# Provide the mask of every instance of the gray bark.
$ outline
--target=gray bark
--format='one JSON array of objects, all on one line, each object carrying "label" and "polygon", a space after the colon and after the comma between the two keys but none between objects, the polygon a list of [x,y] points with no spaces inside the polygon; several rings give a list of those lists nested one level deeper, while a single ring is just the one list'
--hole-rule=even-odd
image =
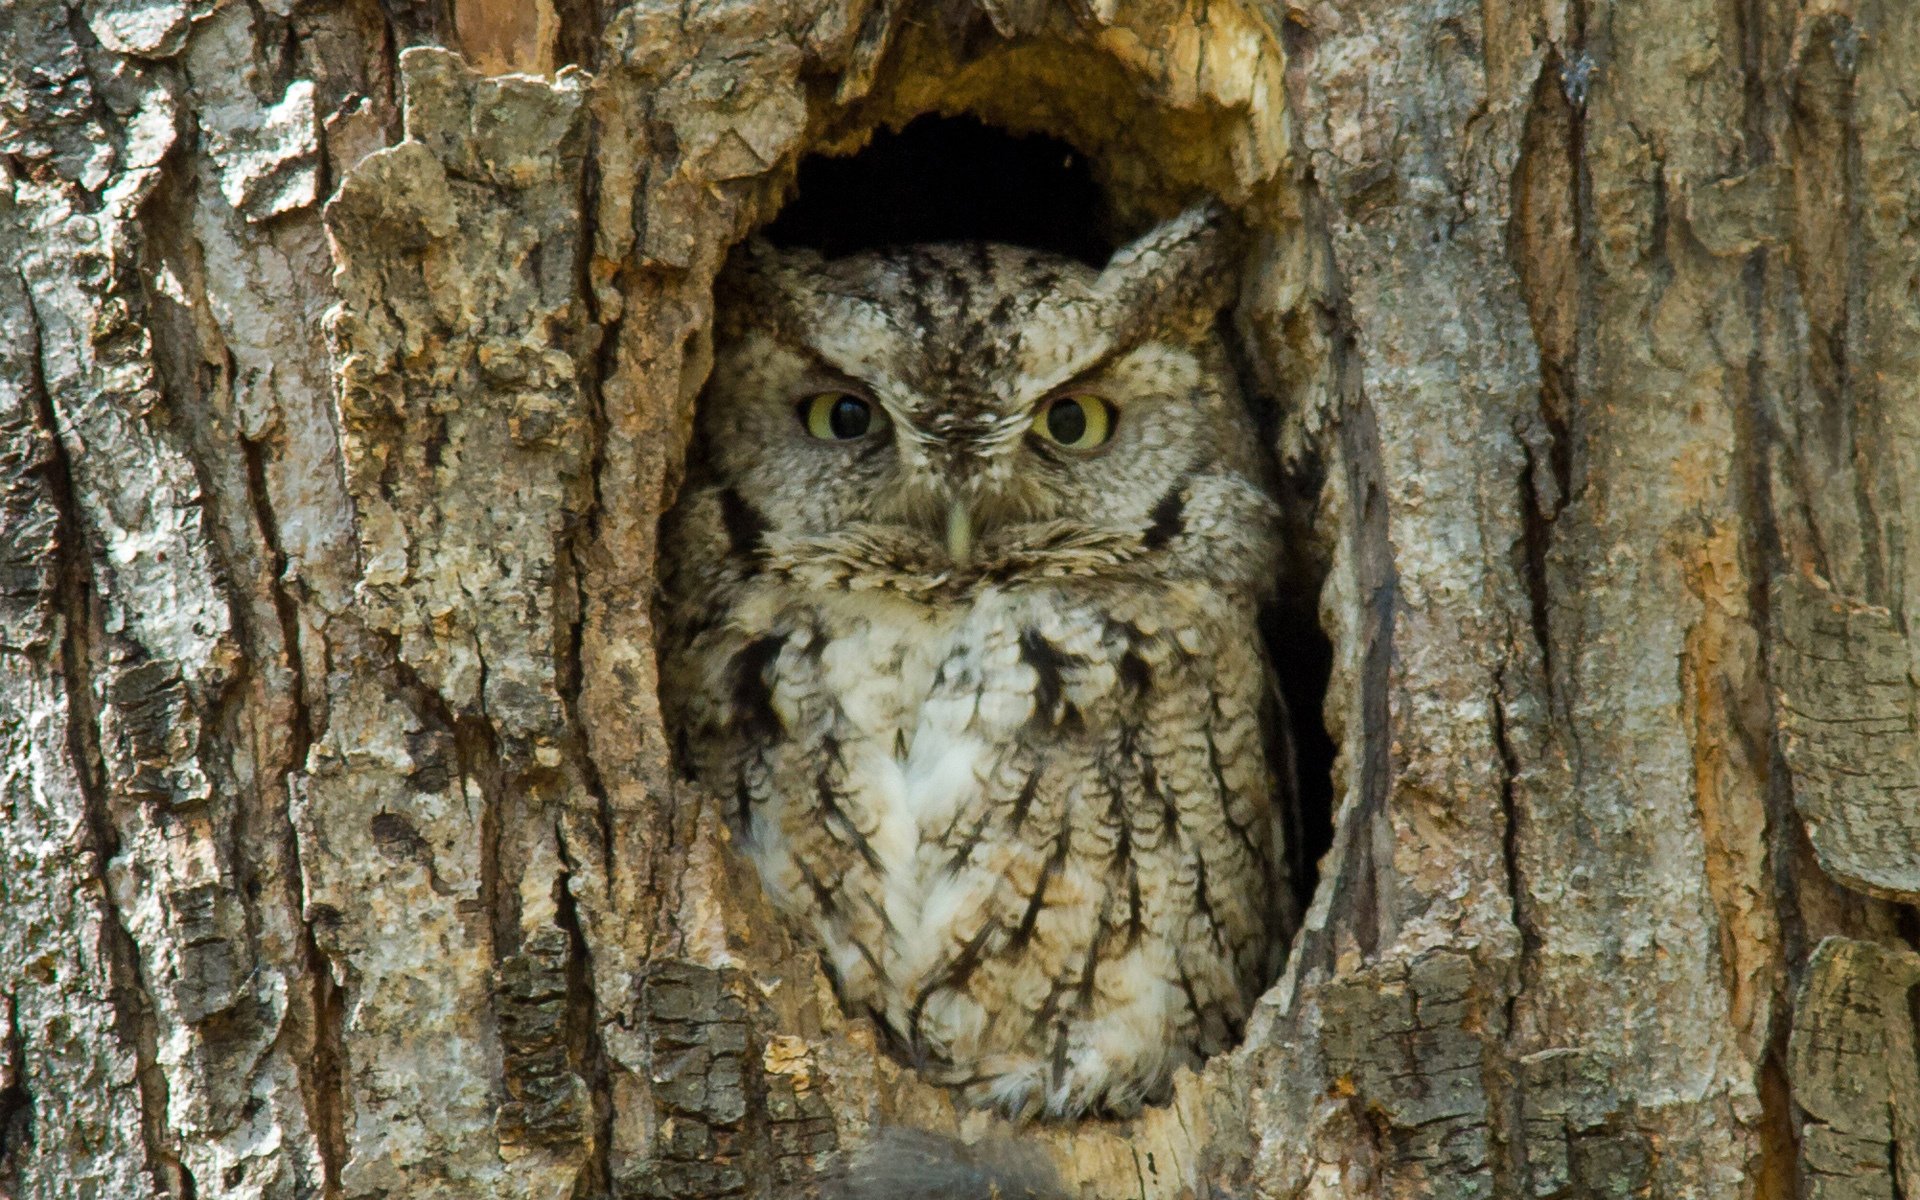
[{"label": "gray bark", "polygon": [[1304,931],[1241,1048],[1180,1079],[1173,1103],[1131,1121],[1013,1131],[1083,1197],[1920,1197],[1920,649],[1920,557],[1920,317],[1917,313],[1920,25],[1885,3],[1175,4],[1165,0],[569,4],[15,0],[0,16],[0,1193],[9,1197],[799,1196],[884,1125],[986,1139],[1005,1133],[889,1060],[766,908],[707,798],[673,774],[659,717],[650,604],[656,518],[673,493],[705,363],[711,280],[728,247],[776,213],[799,159],[935,110],[1063,137],[1091,157],[1123,225],[1217,194],[1255,230],[1236,320],[1258,382],[1284,410],[1275,454],[1308,489],[1299,535],[1337,658],[1325,716],[1338,744],[1335,826]]}]

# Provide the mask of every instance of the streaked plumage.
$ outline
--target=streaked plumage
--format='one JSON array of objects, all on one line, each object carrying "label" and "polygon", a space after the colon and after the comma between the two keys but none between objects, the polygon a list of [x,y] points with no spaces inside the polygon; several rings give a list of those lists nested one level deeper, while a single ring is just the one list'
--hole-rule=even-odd
[{"label": "streaked plumage", "polygon": [[[720,794],[773,899],[813,934],[846,1005],[870,1014],[928,1077],[1016,1114],[1126,1113],[1165,1094],[1172,1070],[1229,1047],[1275,967],[1293,918],[1278,818],[1286,777],[1282,716],[1257,631],[1257,611],[1277,571],[1277,532],[1255,433],[1214,328],[1226,280],[1214,215],[1197,210],[1149,234],[1100,271],[1034,251],[975,245],[914,247],[825,261],[808,252],[744,248],[719,287],[715,368],[700,407],[687,484],[663,528],[664,696],[683,768]],[[1111,413],[1111,440],[1093,450],[1062,448],[1099,435]]]}]

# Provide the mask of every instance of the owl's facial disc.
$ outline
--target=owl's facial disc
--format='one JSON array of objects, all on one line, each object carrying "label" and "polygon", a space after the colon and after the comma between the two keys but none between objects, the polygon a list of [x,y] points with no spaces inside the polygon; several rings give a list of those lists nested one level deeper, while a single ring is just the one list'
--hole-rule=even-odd
[{"label": "owl's facial disc", "polygon": [[946,476],[949,492],[945,542],[949,555],[957,566],[970,566],[979,536],[1009,524],[1042,506],[1036,497],[1021,495],[1030,490],[1035,442],[1049,446],[1062,458],[1086,458],[1100,453],[1112,438],[1117,421],[1117,410],[1111,402],[1090,393],[1075,391],[1042,399],[1025,422],[1002,419],[982,423],[975,437],[955,439],[949,443]]},{"label": "owl's facial disc", "polygon": [[1026,419],[1010,419],[996,402],[952,398],[930,403],[917,398],[891,406],[892,429],[899,434],[891,452],[892,478],[874,495],[872,513],[876,521],[892,523],[925,537],[943,549],[955,565],[966,566],[974,561],[981,537],[1015,516],[1017,507],[1009,502],[1009,482],[1017,483],[1017,465],[1006,460],[1027,432]]},{"label": "owl's facial disc", "polygon": [[807,252],[748,247],[720,289],[714,372],[700,411],[705,474],[728,485],[739,508],[750,507],[786,563],[814,562],[821,571],[908,572],[955,581],[1059,578],[1148,562],[1153,570],[1198,569],[1221,559],[1205,543],[1239,521],[1264,521],[1258,446],[1215,326],[1226,280],[1203,211],[1169,223],[1117,256],[1104,270],[1017,248],[967,245],[912,247],[825,259]]}]

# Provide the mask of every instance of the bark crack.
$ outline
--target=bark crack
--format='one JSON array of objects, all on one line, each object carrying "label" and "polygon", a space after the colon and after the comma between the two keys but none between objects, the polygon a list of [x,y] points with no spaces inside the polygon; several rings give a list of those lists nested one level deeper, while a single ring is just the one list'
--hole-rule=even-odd
[{"label": "bark crack", "polygon": [[[301,1068],[304,1098],[320,1155],[323,1187],[337,1189],[347,1150],[345,1126],[344,1000],[306,910],[298,837],[288,805],[277,806],[283,818],[280,836],[291,877],[284,884],[299,905],[295,924],[300,933],[300,951],[309,980],[313,1027],[311,1053]],[[267,554],[267,582],[289,674],[290,739],[281,768],[279,796],[290,797],[297,778],[303,773],[316,733],[308,698],[299,604],[285,578],[289,563],[268,485],[266,446],[261,442],[241,436],[237,439],[244,461],[247,489],[253,515]]]},{"label": "bark crack", "polygon": [[[1385,810],[1393,775],[1391,691],[1398,575],[1391,543],[1378,425],[1366,393],[1345,279],[1334,269],[1324,301],[1328,315],[1329,358],[1340,415],[1337,423],[1351,543],[1352,570],[1360,599],[1351,635],[1360,639],[1355,693],[1350,700],[1348,747],[1355,756],[1353,803],[1336,805],[1333,846],[1341,851],[1342,862],[1321,875],[1339,881],[1338,905],[1363,957],[1371,959],[1387,936],[1385,925],[1393,919],[1380,885],[1391,874],[1377,859],[1376,826]],[[1309,207],[1318,237],[1330,239],[1324,199],[1310,180]],[[1323,946],[1331,954],[1330,938]]]},{"label": "bark crack", "polygon": [[[1778,883],[1771,891],[1779,940],[1770,957],[1773,1017],[1764,1055],[1783,1068],[1788,1054],[1789,1006],[1785,993],[1791,961],[1803,961],[1804,933],[1799,929],[1799,907],[1788,899],[1795,891],[1786,839],[1797,826],[1771,675],[1771,643],[1775,628],[1771,606],[1771,581],[1786,568],[1771,478],[1771,451],[1781,434],[1769,408],[1762,339],[1766,327],[1768,251],[1761,247],[1750,252],[1742,267],[1744,304],[1752,335],[1742,377],[1745,392],[1733,405],[1735,485],[1742,530],[1741,554],[1747,574],[1747,599],[1755,644],[1753,659],[1758,703],[1763,706],[1764,728],[1737,730],[1755,740],[1753,759],[1766,764],[1761,788],[1768,826],[1765,839],[1766,873]],[[1757,1092],[1761,1110],[1763,1173],[1775,1179],[1791,1179],[1799,1141],[1786,1091],[1762,1086]]]},{"label": "bark crack", "polygon": [[[290,1000],[270,1051],[292,1067],[298,1098],[318,1158],[321,1189],[334,1191],[345,1154],[341,1000],[306,913],[298,838],[289,806],[315,737],[299,611],[268,476],[279,442],[237,432],[232,409],[243,371],[230,344],[216,357],[207,343],[210,331],[191,315],[211,307],[203,249],[179,216],[200,202],[188,168],[169,157],[140,216],[140,231],[151,260],[141,279],[159,389],[182,434],[181,447],[198,480],[211,546],[225,568],[218,578],[241,653],[210,710],[219,715],[206,728],[226,731],[203,742],[202,761],[221,774],[215,788],[232,797],[227,847],[233,897],[245,919],[245,944],[255,956],[286,933],[285,956],[273,964],[288,982]],[[191,296],[159,289],[154,264],[161,265]],[[254,1087],[267,1060],[264,1053],[251,1067]],[[235,760],[245,755],[253,770],[240,771]]]},{"label": "bark crack", "polygon": [[1548,558],[1554,525],[1568,503],[1569,434],[1564,416],[1557,416],[1542,405],[1541,417],[1546,427],[1548,458],[1553,479],[1554,500],[1550,508],[1541,503],[1540,458],[1525,437],[1518,438],[1524,458],[1519,480],[1524,568],[1521,574],[1528,596],[1531,634],[1541,658],[1543,675],[1550,681],[1555,675],[1551,623],[1551,593],[1548,568]]},{"label": "bark crack", "polygon": [[1519,850],[1519,809],[1516,784],[1521,772],[1521,764],[1509,736],[1506,717],[1506,687],[1507,665],[1503,662],[1494,671],[1495,690],[1489,698],[1492,737],[1502,770],[1499,792],[1504,823],[1502,852],[1505,877],[1510,897],[1512,921],[1521,938],[1521,949],[1518,968],[1524,982],[1541,943],[1541,938],[1528,913],[1525,898],[1527,891]]},{"label": "bark crack", "polygon": [[386,645],[397,689],[417,715],[443,729],[453,742],[456,770],[464,786],[476,787],[480,794],[478,897],[489,922],[491,964],[497,970],[508,956],[518,950],[521,942],[517,891],[501,882],[502,829],[507,791],[507,771],[498,734],[484,706],[489,672],[476,642],[474,650],[479,666],[476,694],[480,696],[478,714],[461,714],[406,661],[398,635],[377,634]]},{"label": "bark crack", "polygon": [[1524,1119],[1525,1089],[1515,1070],[1517,1002],[1534,973],[1542,938],[1531,917],[1527,885],[1520,852],[1520,806],[1516,788],[1522,765],[1510,737],[1506,717],[1507,663],[1503,660],[1494,670],[1494,690],[1489,699],[1492,738],[1501,767],[1499,793],[1502,818],[1502,860],[1510,904],[1510,916],[1520,940],[1512,985],[1502,1005],[1504,1061],[1489,1064],[1487,1088],[1490,1112],[1499,1114],[1490,1124],[1492,1134],[1506,1152],[1490,1156],[1497,1194],[1521,1194],[1532,1174]]},{"label": "bark crack", "polygon": [[586,1084],[591,1107],[592,1139],[589,1152],[575,1183],[572,1200],[586,1200],[607,1195],[611,1188],[611,1148],[614,1132],[609,1059],[599,1032],[599,1015],[590,948],[572,890],[576,862],[569,853],[563,827],[556,822],[554,836],[564,867],[555,884],[556,922],[569,938],[566,963],[568,1048],[573,1070]]},{"label": "bark crack", "polygon": [[26,1082],[26,1044],[20,1028],[14,994],[10,992],[0,997],[6,1013],[5,1047],[0,1052],[0,1080],[5,1083],[0,1089],[0,1181],[12,1175],[18,1166],[18,1157],[34,1143],[34,1098]]},{"label": "bark crack", "polygon": [[[583,786],[593,803],[603,901],[610,907],[615,903],[617,861],[612,800],[592,751],[582,710],[585,681],[585,641],[589,601],[586,551],[599,540],[608,427],[602,392],[605,380],[615,371],[618,322],[608,322],[597,301],[591,275],[591,249],[598,240],[595,215],[598,211],[597,126],[589,125],[579,184],[580,231],[574,277],[582,291],[584,308],[600,333],[587,369],[577,374],[587,426],[586,505],[567,522],[558,561],[571,576],[572,602],[566,638],[561,640],[559,692]],[[612,1150],[615,1120],[609,1055],[599,1032],[601,1016],[590,949],[573,890],[577,862],[570,852],[563,825],[555,828],[556,845],[566,869],[559,881],[558,918],[569,939],[568,1002],[582,1039],[575,1068],[587,1084],[593,1132],[589,1153],[575,1184],[575,1197],[603,1195],[612,1187]]]},{"label": "bark crack", "polygon": [[[1768,962],[1773,969],[1771,1018],[1761,1070],[1787,1074],[1791,1007],[1785,994],[1790,963],[1804,960],[1804,934],[1797,905],[1788,900],[1796,891],[1787,839],[1797,826],[1772,678],[1772,642],[1776,629],[1771,607],[1773,578],[1788,569],[1772,483],[1772,448],[1785,440],[1771,405],[1765,358],[1771,249],[1761,245],[1748,253],[1741,267],[1742,298],[1751,335],[1742,376],[1745,394],[1735,398],[1733,456],[1751,627],[1755,635],[1754,673],[1764,727],[1742,731],[1765,744],[1753,747],[1753,760],[1765,763],[1762,794],[1768,826],[1763,846],[1779,937]],[[1734,6],[1740,29],[1741,65],[1746,82],[1743,129],[1749,168],[1776,159],[1768,128],[1769,91],[1764,85],[1766,27],[1763,8],[1753,0]],[[1783,1181],[1790,1180],[1800,1153],[1789,1088],[1760,1086],[1762,1175]],[[1838,355],[1844,371],[1845,346]]]},{"label": "bark crack", "polygon": [[1516,420],[1514,430],[1524,458],[1518,482],[1522,531],[1516,572],[1527,591],[1531,631],[1550,690],[1555,680],[1549,559],[1554,529],[1573,495],[1573,411],[1578,399],[1578,370],[1587,322],[1587,303],[1584,102],[1591,61],[1576,50],[1572,64],[1550,52],[1539,68],[1511,181],[1516,206],[1508,228],[1508,252],[1516,267],[1537,353],[1540,384],[1535,411]]},{"label": "bark crack", "polygon": [[578,380],[588,427],[586,474],[588,497],[585,509],[570,525],[562,559],[571,569],[575,598],[560,690],[571,731],[577,740],[584,783],[595,802],[605,898],[611,903],[615,894],[616,862],[611,799],[587,739],[581,709],[584,687],[584,647],[588,606],[586,548],[599,542],[609,426],[603,395],[604,383],[617,372],[620,319],[609,320],[598,302],[590,271],[591,249],[598,241],[599,186],[597,126],[589,125],[580,182],[581,233],[578,240],[576,278],[583,287],[586,310],[600,333],[589,368]]},{"label": "bark crack", "polygon": [[56,522],[56,606],[61,622],[58,671],[66,695],[68,753],[85,809],[88,858],[97,883],[105,965],[119,1035],[134,1052],[143,1141],[157,1191],[184,1199],[196,1195],[195,1182],[174,1148],[175,1140],[167,1125],[168,1083],[158,1061],[158,1031],[153,997],[145,981],[137,945],[114,898],[108,867],[119,848],[99,730],[99,715],[92,676],[96,584],[73,464],[60,434],[60,425],[47,380],[42,320],[26,275],[17,271],[30,343],[26,356],[31,375],[24,390],[45,439],[47,454],[42,466]]}]

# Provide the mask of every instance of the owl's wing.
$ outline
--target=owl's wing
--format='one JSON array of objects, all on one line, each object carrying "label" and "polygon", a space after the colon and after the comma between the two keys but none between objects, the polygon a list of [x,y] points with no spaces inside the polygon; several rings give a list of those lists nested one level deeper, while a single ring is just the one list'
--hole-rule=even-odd
[{"label": "owl's wing", "polygon": [[749,581],[726,598],[725,613],[692,632],[685,649],[671,657],[664,687],[680,710],[681,756],[701,781],[720,794],[725,813],[776,906],[808,927],[824,949],[823,961],[844,1002],[857,1009],[871,1008],[889,976],[886,876],[877,848],[888,797],[876,794],[872,764],[876,754],[848,710],[858,699],[833,672],[837,654],[858,644],[850,630],[831,627],[830,615],[783,597],[757,581]]}]

